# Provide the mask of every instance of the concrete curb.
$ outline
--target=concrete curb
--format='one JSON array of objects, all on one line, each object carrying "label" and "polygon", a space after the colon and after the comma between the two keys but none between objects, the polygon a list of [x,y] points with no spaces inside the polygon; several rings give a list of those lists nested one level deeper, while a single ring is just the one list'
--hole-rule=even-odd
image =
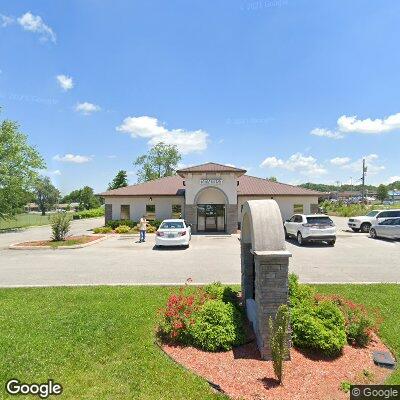
[{"label": "concrete curb", "polygon": [[16,250],[40,250],[44,249],[59,250],[77,249],[87,247],[95,244],[104,240],[108,239],[108,237],[106,236],[101,236],[96,240],[94,240],[87,243],[77,245],[67,246],[52,247],[50,246],[22,246],[17,243],[12,244],[8,246],[9,249]]}]

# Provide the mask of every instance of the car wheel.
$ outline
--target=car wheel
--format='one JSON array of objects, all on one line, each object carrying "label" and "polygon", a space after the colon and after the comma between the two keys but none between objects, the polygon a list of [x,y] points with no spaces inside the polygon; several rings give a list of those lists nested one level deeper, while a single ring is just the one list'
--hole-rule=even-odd
[{"label": "car wheel", "polygon": [[333,247],[334,246],[336,241],[334,240],[332,240],[328,242],[328,245]]},{"label": "car wheel", "polygon": [[358,228],[351,228],[354,232],[358,232],[361,230]]},{"label": "car wheel", "polygon": [[372,224],[366,223],[362,223],[364,224],[361,224],[360,228],[361,232],[366,233],[368,233],[370,229],[371,225]]},{"label": "car wheel", "polygon": [[284,228],[285,239],[289,239],[289,236],[287,232],[286,228]]},{"label": "car wheel", "polygon": [[377,238],[377,234],[375,229],[373,228],[371,229],[370,230],[370,237],[375,239]]},{"label": "car wheel", "polygon": [[297,234],[297,241],[300,246],[302,246],[304,244],[304,240],[301,233],[299,231]]}]

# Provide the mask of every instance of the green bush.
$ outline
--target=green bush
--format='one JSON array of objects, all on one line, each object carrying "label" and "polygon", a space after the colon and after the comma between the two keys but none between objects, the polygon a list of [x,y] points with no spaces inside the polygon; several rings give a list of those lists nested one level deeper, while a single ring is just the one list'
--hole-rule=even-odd
[{"label": "green bush", "polygon": [[153,220],[148,221],[148,224],[153,227],[155,228],[154,232],[158,229],[162,222],[161,220],[155,219]]},{"label": "green bush", "polygon": [[310,306],[314,303],[315,289],[309,286],[305,285],[299,284],[298,280],[298,276],[292,273],[293,274],[289,274],[289,291],[290,305],[293,307],[306,303]]},{"label": "green bush", "polygon": [[131,229],[129,226],[125,225],[122,225],[118,226],[115,230],[116,233],[121,234],[128,233],[132,230]]},{"label": "green bush", "polygon": [[91,218],[100,217],[105,215],[105,211],[104,207],[99,207],[97,208],[90,209],[88,210],[84,210],[76,212],[73,216],[73,219],[80,219]]},{"label": "green bush", "polygon": [[113,231],[111,227],[106,226],[104,227],[98,227],[93,229],[93,232],[96,234],[100,234],[111,233]]},{"label": "green bush", "polygon": [[346,336],[344,316],[337,305],[329,301],[325,301],[313,306],[309,306],[304,304],[293,308],[291,314],[292,339],[295,346],[300,348],[318,351],[328,356],[338,356],[347,342]]},{"label": "green bush", "polygon": [[122,225],[127,226],[128,226],[131,228],[133,228],[137,226],[137,224],[135,221],[129,220],[109,220],[106,224],[106,226],[111,227],[113,230]]},{"label": "green bush", "polygon": [[60,241],[64,240],[68,233],[70,229],[70,225],[71,221],[70,215],[64,212],[58,212],[54,214],[53,214],[50,219],[51,223],[52,233],[52,240],[55,241]]},{"label": "green bush", "polygon": [[191,338],[192,344],[204,350],[211,351],[229,350],[234,346],[242,344],[245,337],[244,333],[242,315],[234,305],[230,303],[225,303],[220,300],[207,300],[195,316],[193,324],[188,327]]},{"label": "green bush", "polygon": [[211,299],[220,300],[226,303],[230,303],[236,306],[239,306],[238,299],[238,292],[233,290],[231,287],[222,285],[221,282],[213,282],[213,283],[206,285],[204,289],[206,293]]}]

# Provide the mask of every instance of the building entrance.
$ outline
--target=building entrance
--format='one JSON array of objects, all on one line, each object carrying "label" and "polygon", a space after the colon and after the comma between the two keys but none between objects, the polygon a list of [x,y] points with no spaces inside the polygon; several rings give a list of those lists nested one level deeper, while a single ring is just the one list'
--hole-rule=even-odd
[{"label": "building entrance", "polygon": [[197,209],[197,232],[221,232],[225,231],[225,204],[198,204]]}]

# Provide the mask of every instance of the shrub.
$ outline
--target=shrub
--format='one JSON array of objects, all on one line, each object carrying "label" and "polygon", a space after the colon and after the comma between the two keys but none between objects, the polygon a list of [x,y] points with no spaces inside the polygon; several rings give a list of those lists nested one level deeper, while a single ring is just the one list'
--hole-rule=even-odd
[{"label": "shrub", "polygon": [[242,344],[244,341],[244,333],[242,316],[238,309],[233,304],[224,302],[220,300],[207,300],[196,314],[193,324],[189,325],[189,332],[192,344],[202,349],[209,351],[230,350],[233,346]]},{"label": "shrub", "polygon": [[54,214],[53,214],[51,218],[52,238],[53,241],[60,241],[64,240],[68,233],[70,229],[71,218],[70,217],[67,213],[63,212],[58,212]]},{"label": "shrub", "polygon": [[76,212],[73,216],[73,219],[80,219],[91,218],[100,217],[105,215],[105,211],[104,207],[99,207],[97,208],[90,209],[88,210],[84,210]]},{"label": "shrub", "polygon": [[237,291],[234,291],[231,287],[222,285],[221,282],[214,282],[205,286],[205,291],[211,299],[220,300],[226,303],[230,303],[235,305],[235,307],[239,305],[238,299],[238,295]]},{"label": "shrub", "polygon": [[161,220],[156,219],[148,221],[149,225],[155,228],[154,232],[158,229],[162,222]]},{"label": "shrub", "polygon": [[298,280],[298,276],[292,273],[293,274],[289,274],[289,291],[290,305],[293,307],[306,303],[311,307],[314,302],[315,291],[311,286],[303,285],[299,284]]},{"label": "shrub", "polygon": [[270,343],[271,353],[273,364],[274,372],[280,384],[283,379],[283,361],[289,356],[288,339],[287,335],[289,323],[289,308],[285,305],[281,305],[278,310],[274,321],[270,316],[269,323],[269,327]]},{"label": "shrub", "polygon": [[370,315],[364,305],[354,303],[340,296],[334,295],[327,296],[321,295],[317,295],[315,300],[319,302],[328,300],[334,302],[340,309],[344,317],[346,330],[347,340],[350,344],[354,344],[360,346],[367,346],[371,339],[371,333],[373,330],[377,330],[379,321],[379,316],[377,311],[374,315]]},{"label": "shrub", "polygon": [[182,287],[177,294],[175,293],[170,295],[167,301],[166,307],[160,310],[162,319],[159,325],[159,334],[170,341],[175,341],[188,344],[192,341],[188,329],[190,325],[194,323],[194,315],[207,300],[207,296],[203,289],[199,288],[194,292]]},{"label": "shrub", "polygon": [[133,228],[137,226],[137,224],[135,221],[129,220],[109,220],[106,224],[106,226],[111,227],[113,230],[122,225],[127,226],[128,226],[131,228]]},{"label": "shrub", "polygon": [[121,234],[128,233],[132,230],[131,229],[129,226],[125,225],[122,225],[118,226],[115,230],[116,233]]},{"label": "shrub", "polygon": [[328,356],[337,356],[341,351],[346,343],[345,321],[342,313],[338,306],[329,301],[325,301],[311,307],[305,304],[292,308],[291,318],[292,336],[294,345],[300,348],[319,351]]},{"label": "shrub", "polygon": [[157,230],[157,228],[151,225],[148,225],[147,228],[147,232],[150,233],[155,233]]},{"label": "shrub", "polygon": [[93,231],[95,234],[99,234],[100,232],[100,234],[111,233],[113,231],[111,227],[106,226],[104,227],[98,227],[93,229]]}]

